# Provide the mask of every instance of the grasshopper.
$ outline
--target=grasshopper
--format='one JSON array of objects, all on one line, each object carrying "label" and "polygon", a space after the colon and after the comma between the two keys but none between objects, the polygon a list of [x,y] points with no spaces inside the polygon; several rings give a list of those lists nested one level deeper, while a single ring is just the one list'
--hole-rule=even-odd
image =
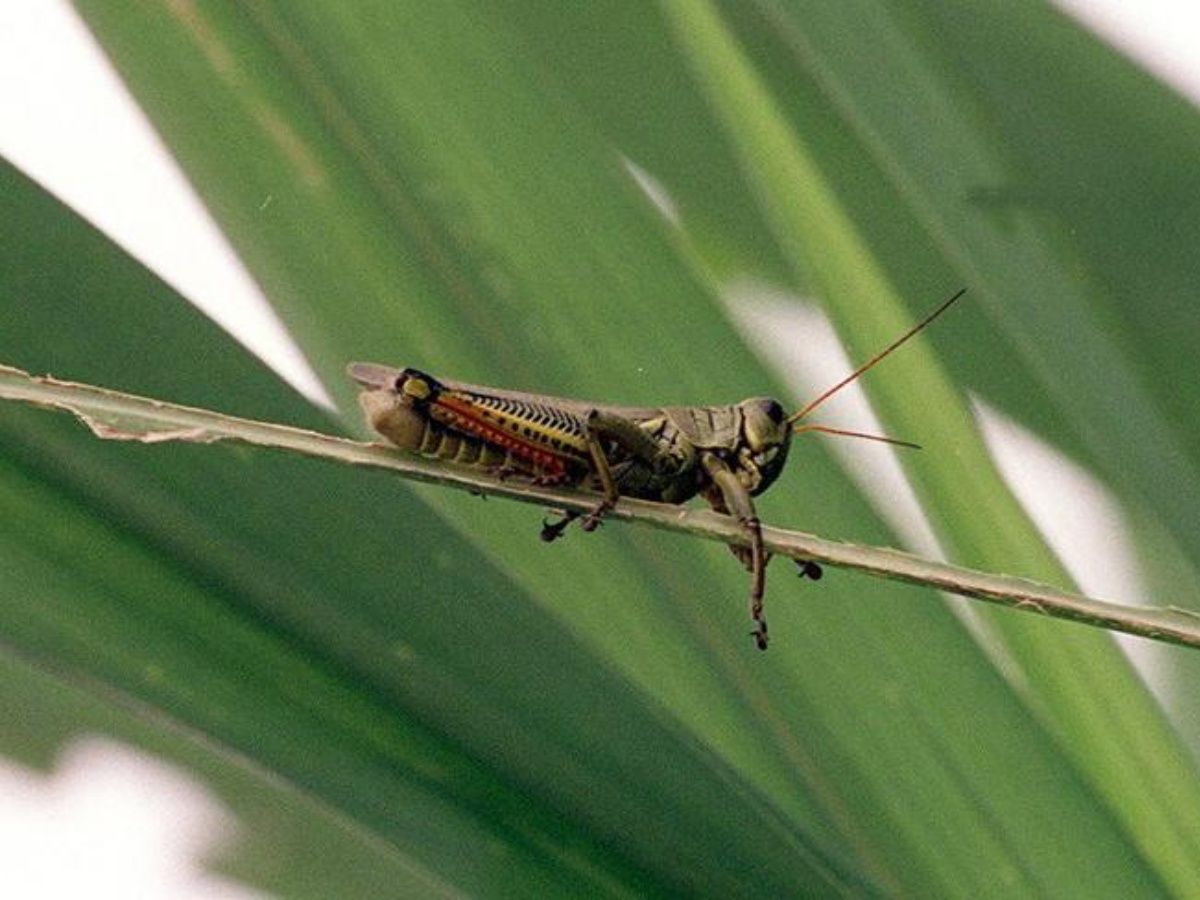
[{"label": "grasshopper", "polygon": [[[400,369],[368,363],[350,363],[347,374],[363,388],[358,401],[371,427],[394,445],[407,451],[484,469],[500,477],[520,474],[541,485],[583,485],[603,495],[589,513],[563,512],[558,522],[543,522],[541,539],[555,541],[576,518],[584,531],[593,531],[621,496],[679,505],[701,495],[716,512],[734,516],[746,531],[750,547],[730,546],[751,574],[749,605],[756,645],[765,651],[769,636],[763,609],[766,562],[760,523],[752,500],[773,484],[784,468],[793,433],[818,432],[874,440],[915,448],[917,444],[800,421],[928,325],[966,292],[964,288],[844,379],[790,416],[778,400],[758,396],[733,405],[685,407],[627,407],[487,387],[436,378],[412,368]],[[799,562],[800,574],[818,580],[823,572],[814,561]]]}]

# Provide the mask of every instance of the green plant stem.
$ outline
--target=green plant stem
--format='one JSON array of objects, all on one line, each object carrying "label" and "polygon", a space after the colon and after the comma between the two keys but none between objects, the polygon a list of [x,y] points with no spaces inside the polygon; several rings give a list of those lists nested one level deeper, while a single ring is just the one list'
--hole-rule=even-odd
[{"label": "green plant stem", "polygon": [[[500,480],[483,471],[419,457],[380,444],[365,443],[287,426],[245,419],[91,386],[32,375],[0,364],[0,398],[73,413],[100,438],[153,443],[177,441],[203,443],[231,441],[299,453],[344,464],[382,468],[412,480],[461,489],[480,496],[491,495],[584,514],[596,505],[595,493],[540,486],[515,478]],[[827,540],[814,535],[766,526],[761,531],[769,553],[863,572],[1000,605],[1184,646],[1200,647],[1200,615],[1170,607],[1133,607],[1094,599],[1021,578],[977,571],[923,558],[889,548],[869,547]],[[734,519],[710,511],[623,498],[608,515],[609,519],[629,521],[734,545],[749,546],[746,532]]]}]

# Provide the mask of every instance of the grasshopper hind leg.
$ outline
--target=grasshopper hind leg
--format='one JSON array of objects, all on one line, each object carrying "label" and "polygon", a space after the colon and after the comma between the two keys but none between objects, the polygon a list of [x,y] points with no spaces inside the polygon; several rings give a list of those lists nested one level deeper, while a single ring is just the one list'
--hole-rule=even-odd
[{"label": "grasshopper hind leg", "polygon": [[593,409],[584,420],[584,434],[595,477],[599,480],[603,497],[588,513],[564,512],[557,522],[544,521],[541,533],[542,540],[550,542],[561,537],[570,523],[578,519],[582,530],[592,532],[600,525],[603,518],[615,505],[620,496],[603,444],[606,440],[614,443],[631,456],[657,470],[663,460],[662,451],[651,437],[634,423],[621,417]]}]

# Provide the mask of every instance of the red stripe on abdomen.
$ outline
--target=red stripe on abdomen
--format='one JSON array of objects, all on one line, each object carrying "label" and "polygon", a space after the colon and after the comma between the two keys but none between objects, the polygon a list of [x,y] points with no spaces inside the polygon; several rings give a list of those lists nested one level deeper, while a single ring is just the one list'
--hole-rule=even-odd
[{"label": "red stripe on abdomen", "polygon": [[571,458],[531,441],[506,431],[494,424],[484,420],[477,409],[467,401],[451,396],[441,395],[431,405],[437,419],[441,420],[443,424],[483,440],[510,453],[517,458],[526,461],[551,476],[564,476],[567,472],[567,463]]}]

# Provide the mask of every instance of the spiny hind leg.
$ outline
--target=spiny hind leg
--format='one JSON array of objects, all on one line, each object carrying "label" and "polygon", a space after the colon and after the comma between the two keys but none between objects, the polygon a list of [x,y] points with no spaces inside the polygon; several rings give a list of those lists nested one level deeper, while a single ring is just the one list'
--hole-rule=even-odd
[{"label": "spiny hind leg", "polygon": [[585,437],[594,472],[599,478],[604,496],[594,508],[583,516],[579,526],[586,532],[591,532],[597,528],[605,514],[614,507],[619,495],[602,443],[604,435],[603,425],[599,422],[599,413],[593,410],[588,416],[585,426]]},{"label": "spiny hind leg", "polygon": [[619,496],[603,446],[603,441],[609,441],[617,445],[627,456],[657,472],[669,463],[669,456],[661,445],[634,421],[602,410],[593,409],[588,414],[585,424],[585,437],[592,460],[594,471],[600,481],[604,496],[594,509],[582,517],[581,526],[585,531],[592,531],[597,527],[605,514],[613,508]]},{"label": "spiny hind leg", "polygon": [[614,443],[629,456],[657,471],[670,459],[657,442],[633,421],[601,410],[591,410],[585,419],[584,435],[592,465],[592,471],[600,482],[603,496],[593,509],[585,513],[565,512],[558,522],[544,522],[541,534],[543,541],[552,541],[561,536],[572,521],[579,519],[581,528],[588,532],[594,531],[619,499],[619,492],[606,454],[603,448],[605,440]]}]

